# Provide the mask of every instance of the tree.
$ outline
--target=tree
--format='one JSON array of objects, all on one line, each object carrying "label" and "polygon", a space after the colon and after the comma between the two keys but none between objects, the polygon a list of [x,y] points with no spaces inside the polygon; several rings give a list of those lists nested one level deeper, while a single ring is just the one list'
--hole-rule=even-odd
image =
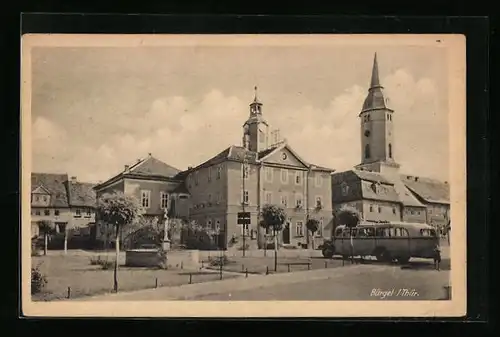
[{"label": "tree", "polygon": [[48,243],[48,239],[49,235],[53,234],[55,231],[54,223],[52,221],[48,220],[41,220],[37,222],[37,224],[39,229],[39,233],[43,234],[44,240],[44,255],[47,255]]},{"label": "tree", "polygon": [[318,220],[313,218],[309,218],[306,223],[306,227],[309,233],[310,231],[312,239],[311,241],[312,245],[312,249],[314,249],[314,233],[318,231],[319,226],[319,222]]},{"label": "tree", "polygon": [[274,241],[275,261],[274,262],[275,271],[277,271],[277,250],[278,246],[277,233],[281,231],[284,223],[286,219],[286,214],[283,208],[275,205],[264,205],[262,212],[262,220],[260,223],[261,227],[265,228],[267,230],[272,230]]},{"label": "tree", "polygon": [[338,225],[343,225],[349,228],[350,232],[350,236],[351,262],[353,262],[353,246],[352,233],[352,229],[358,225],[361,220],[361,215],[359,211],[355,208],[350,206],[343,206],[336,212],[336,220]]},{"label": "tree", "polygon": [[116,192],[112,194],[105,194],[99,198],[97,205],[97,211],[100,218],[115,229],[115,243],[116,257],[114,271],[114,291],[118,292],[118,282],[117,278],[118,264],[120,245],[120,234],[124,228],[132,225],[138,218],[142,212],[139,202],[136,198],[126,195],[121,192]]}]

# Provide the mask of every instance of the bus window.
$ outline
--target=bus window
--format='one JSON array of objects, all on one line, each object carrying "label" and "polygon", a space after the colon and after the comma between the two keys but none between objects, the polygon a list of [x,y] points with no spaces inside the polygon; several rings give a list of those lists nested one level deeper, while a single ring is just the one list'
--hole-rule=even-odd
[{"label": "bus window", "polygon": [[395,228],[391,227],[392,228],[388,228],[389,232],[389,236],[391,237],[395,237],[396,236],[395,232]]},{"label": "bus window", "polygon": [[409,237],[408,232],[406,228],[395,228],[395,236],[400,237]]},{"label": "bus window", "polygon": [[340,237],[342,234],[342,228],[338,228],[337,230],[336,228],[335,235],[336,237]]},{"label": "bus window", "polygon": [[348,237],[346,238],[350,237],[350,230],[348,229],[344,229],[342,235],[344,237]]},{"label": "bus window", "polygon": [[363,229],[359,229],[358,235],[364,237],[370,237],[374,236],[374,229],[372,228],[361,228]]},{"label": "bus window", "polygon": [[390,228],[385,228],[384,230],[384,234],[383,236],[388,237],[392,236],[389,234],[391,234],[390,232]]},{"label": "bus window", "polygon": [[385,236],[385,232],[384,230],[386,229],[382,228],[376,228],[376,236],[379,237],[383,237]]},{"label": "bus window", "polygon": [[422,236],[429,237],[435,237],[436,235],[436,234],[435,230],[431,229],[421,229],[420,232]]}]

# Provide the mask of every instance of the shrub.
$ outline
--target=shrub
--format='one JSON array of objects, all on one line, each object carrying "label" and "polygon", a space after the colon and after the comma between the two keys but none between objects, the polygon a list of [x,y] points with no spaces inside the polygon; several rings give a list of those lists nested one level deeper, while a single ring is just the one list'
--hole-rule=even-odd
[{"label": "shrub", "polygon": [[209,257],[209,262],[210,266],[222,266],[226,265],[230,263],[230,261],[226,255],[222,255],[224,256]]},{"label": "shrub", "polygon": [[33,268],[31,268],[31,295],[40,293],[48,282],[46,276],[41,273],[38,266]]},{"label": "shrub", "polygon": [[93,265],[97,265],[101,266],[102,269],[105,270],[111,269],[114,265],[114,261],[112,261],[101,259],[100,255],[99,257],[98,255],[97,258],[90,258],[90,264]]},{"label": "shrub", "polygon": [[243,245],[238,247],[237,250],[241,251],[244,250],[248,250],[249,248],[249,244],[245,244],[243,247]]}]

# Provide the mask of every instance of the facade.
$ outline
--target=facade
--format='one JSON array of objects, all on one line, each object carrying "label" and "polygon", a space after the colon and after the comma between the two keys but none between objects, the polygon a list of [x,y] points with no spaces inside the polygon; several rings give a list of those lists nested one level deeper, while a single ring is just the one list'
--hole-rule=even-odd
[{"label": "facade", "polygon": [[[262,207],[267,204],[279,204],[286,210],[288,218],[283,231],[279,236],[279,241],[285,245],[306,245],[310,239],[307,234],[306,224],[307,218],[316,218],[320,223],[320,229],[316,234],[315,241],[320,242],[326,236],[333,220],[331,205],[331,177],[332,169],[324,168],[307,163],[287,144],[286,140],[271,144],[268,132],[268,125],[263,116],[263,104],[256,97],[250,105],[250,116],[243,126],[243,146],[230,146],[209,160],[184,172],[186,187],[191,197],[190,219],[207,226],[220,230],[221,234],[219,245],[226,248],[230,239],[235,238],[241,247],[243,234],[250,248],[263,247],[265,239],[265,230],[259,226]],[[251,212],[251,225],[243,227],[237,224],[237,214],[242,211]]]},{"label": "facade", "polygon": [[93,190],[93,184],[82,182],[78,182],[76,176],[69,179],[67,174],[36,173],[32,173],[31,178],[31,222],[32,238],[39,235],[38,221],[43,220],[48,220],[53,222],[57,233],[63,233],[69,229],[74,229],[73,235],[90,235],[91,226],[95,223],[95,194]]},{"label": "facade", "polygon": [[[111,194],[115,192],[121,192],[127,195],[134,196],[140,203],[144,210],[144,216],[152,218],[157,217],[161,219],[168,208],[172,217],[181,218],[188,218],[189,214],[189,195],[185,189],[182,177],[178,177],[181,171],[161,161],[149,154],[146,158],[137,160],[136,164],[130,165],[125,165],[123,171],[104,182],[94,187],[97,200],[106,193]],[[109,234],[112,229],[105,226],[103,222],[97,219],[96,240],[98,246],[104,244],[105,241],[114,242],[114,236]]]},{"label": "facade", "polygon": [[383,92],[383,87],[380,83],[377,58],[375,54],[369,91],[360,112],[361,163],[349,171],[332,174],[332,198],[334,211],[345,205],[349,205],[358,209],[364,220],[369,221],[401,221],[427,223],[436,226],[446,226],[449,222],[449,183],[427,178],[400,174],[400,166],[395,159],[395,130],[392,122],[396,116],[393,110],[388,107]]}]

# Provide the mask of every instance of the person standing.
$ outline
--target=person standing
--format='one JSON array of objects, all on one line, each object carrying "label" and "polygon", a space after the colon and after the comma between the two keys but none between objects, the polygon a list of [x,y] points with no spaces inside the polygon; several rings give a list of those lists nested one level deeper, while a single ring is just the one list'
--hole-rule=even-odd
[{"label": "person standing", "polygon": [[434,266],[436,270],[440,271],[441,256],[441,252],[439,244],[437,244],[434,249],[434,258],[433,256],[434,262]]}]

